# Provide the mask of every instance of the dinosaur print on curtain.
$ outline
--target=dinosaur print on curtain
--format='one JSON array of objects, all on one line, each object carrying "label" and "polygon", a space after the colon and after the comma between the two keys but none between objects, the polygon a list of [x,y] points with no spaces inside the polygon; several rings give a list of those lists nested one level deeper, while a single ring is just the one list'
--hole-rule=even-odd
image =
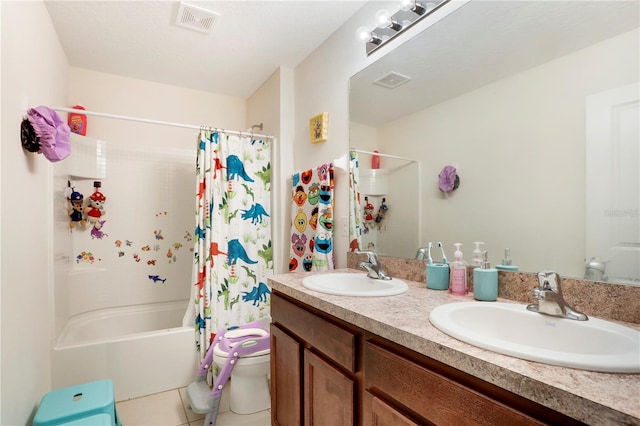
[{"label": "dinosaur print on curtain", "polygon": [[349,164],[349,251],[354,252],[361,250],[361,236],[362,234],[360,200],[361,196],[359,186],[360,179],[359,176],[359,171],[358,156],[356,152],[350,150],[349,155],[350,166]]},{"label": "dinosaur print on curtain", "polygon": [[270,141],[258,140],[202,130],[199,136],[196,170],[197,177],[196,198],[196,219],[193,276],[192,280],[195,299],[195,316],[196,344],[202,361],[213,337],[220,328],[240,325],[270,314],[270,291],[266,278],[273,274],[273,266],[270,203],[271,152]]}]

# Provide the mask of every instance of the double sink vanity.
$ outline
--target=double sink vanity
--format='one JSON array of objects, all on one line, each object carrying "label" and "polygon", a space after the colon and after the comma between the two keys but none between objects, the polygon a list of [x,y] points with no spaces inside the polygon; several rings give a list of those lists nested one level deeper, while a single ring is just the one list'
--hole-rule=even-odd
[{"label": "double sink vanity", "polygon": [[[413,425],[422,424],[555,424],[640,425],[640,373],[640,341],[639,324],[599,320],[595,314],[586,321],[562,319],[527,311],[526,305],[502,298],[495,302],[477,302],[470,296],[454,296],[447,292],[427,289],[424,282],[392,279],[386,283],[371,281],[361,270],[345,269],[318,274],[293,273],[274,276],[269,280],[272,290],[272,425],[309,424]],[[357,297],[368,290],[364,284],[379,286],[377,297]],[[542,328],[533,327],[531,318],[542,321]],[[343,284],[332,289],[331,283]]]}]

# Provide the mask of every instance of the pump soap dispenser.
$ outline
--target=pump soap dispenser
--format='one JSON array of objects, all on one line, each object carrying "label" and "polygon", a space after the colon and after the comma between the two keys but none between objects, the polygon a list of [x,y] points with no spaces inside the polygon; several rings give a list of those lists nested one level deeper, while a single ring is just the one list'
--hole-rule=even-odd
[{"label": "pump soap dispenser", "polygon": [[512,261],[510,257],[510,249],[505,247],[504,258],[501,265],[496,265],[495,268],[499,270],[510,271],[518,271],[518,266],[514,265],[512,265]]},{"label": "pump soap dispenser", "polygon": [[466,267],[467,266],[463,258],[463,254],[460,248],[463,245],[460,243],[455,243],[456,250],[454,253],[454,260],[449,264],[450,270],[450,278],[449,289],[450,293],[457,295],[464,295],[468,294]]},{"label": "pump soap dispenser", "polygon": [[483,260],[483,253],[480,247],[480,246],[486,244],[483,242],[474,242],[475,246],[470,266],[474,267],[474,268],[482,266]]},{"label": "pump soap dispenser", "polygon": [[492,268],[488,260],[488,256],[486,251],[483,252],[483,263],[481,267],[474,269],[473,288],[474,299],[482,301],[496,301],[498,292],[498,269]]}]

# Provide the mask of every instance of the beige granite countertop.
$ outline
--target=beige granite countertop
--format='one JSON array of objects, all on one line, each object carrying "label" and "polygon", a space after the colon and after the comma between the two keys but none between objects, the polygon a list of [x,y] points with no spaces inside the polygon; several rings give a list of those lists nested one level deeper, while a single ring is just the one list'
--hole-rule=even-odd
[{"label": "beige granite countertop", "polygon": [[[270,277],[269,282],[272,289],[354,325],[534,401],[586,423],[597,425],[640,425],[640,374],[613,374],[584,371],[532,362],[499,354],[470,345],[448,336],[431,325],[429,318],[430,311],[441,304],[473,300],[472,296],[454,296],[447,292],[427,289],[424,283],[408,281],[409,291],[401,295],[386,297],[350,297],[329,295],[309,290],[302,286],[302,279],[310,273],[288,273]],[[363,273],[352,269],[342,269],[326,273],[344,272]],[[622,324],[638,329],[638,324]],[[502,302],[515,303],[510,300],[498,299]]]}]

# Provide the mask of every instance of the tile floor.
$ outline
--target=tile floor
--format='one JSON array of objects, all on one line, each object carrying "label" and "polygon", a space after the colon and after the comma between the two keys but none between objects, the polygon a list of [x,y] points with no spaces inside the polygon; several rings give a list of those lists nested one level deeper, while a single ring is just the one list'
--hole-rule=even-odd
[{"label": "tile floor", "polygon": [[[186,402],[186,388],[178,389],[128,400],[122,401],[116,403],[118,413],[124,426],[202,426],[204,421],[204,415],[196,414],[189,409]],[[248,415],[239,415],[230,411],[229,404],[228,385],[224,390],[220,405],[220,412],[217,418],[216,426],[267,426],[271,424],[271,415],[270,410]]]}]

